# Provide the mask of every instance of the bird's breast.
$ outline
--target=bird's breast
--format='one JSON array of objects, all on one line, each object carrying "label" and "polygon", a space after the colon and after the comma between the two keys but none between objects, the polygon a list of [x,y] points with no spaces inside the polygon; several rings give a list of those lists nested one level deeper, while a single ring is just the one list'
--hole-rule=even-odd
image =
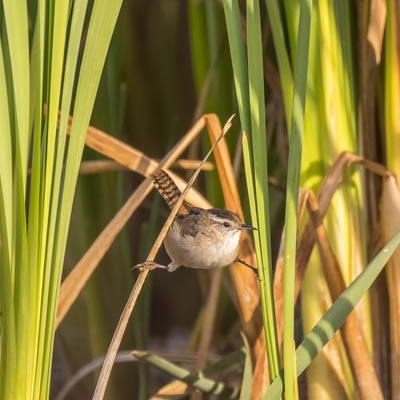
[{"label": "bird's breast", "polygon": [[193,268],[201,268],[208,269],[227,266],[233,262],[237,256],[239,248],[240,231],[230,232],[224,235],[210,235],[200,231],[195,236],[187,235],[182,235],[181,231],[177,225],[173,224],[170,229],[164,241],[167,252],[171,259],[180,265]]}]

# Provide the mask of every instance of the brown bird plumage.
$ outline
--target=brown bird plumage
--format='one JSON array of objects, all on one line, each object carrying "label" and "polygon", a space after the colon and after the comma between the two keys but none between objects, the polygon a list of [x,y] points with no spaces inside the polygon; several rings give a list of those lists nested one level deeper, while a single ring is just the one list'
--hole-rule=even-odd
[{"label": "brown bird plumage", "polygon": [[[181,192],[172,179],[164,170],[160,169],[154,172],[150,177],[155,187],[159,192],[162,196],[170,208],[171,210],[174,207],[181,195]],[[178,211],[178,214],[186,214],[190,213],[190,205],[184,201],[182,205]]]}]

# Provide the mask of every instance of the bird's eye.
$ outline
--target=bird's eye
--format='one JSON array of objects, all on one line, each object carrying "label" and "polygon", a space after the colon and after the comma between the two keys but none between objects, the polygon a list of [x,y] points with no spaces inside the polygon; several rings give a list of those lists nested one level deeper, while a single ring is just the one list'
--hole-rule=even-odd
[{"label": "bird's eye", "polygon": [[224,227],[229,228],[231,226],[228,222],[224,222],[223,225]]}]

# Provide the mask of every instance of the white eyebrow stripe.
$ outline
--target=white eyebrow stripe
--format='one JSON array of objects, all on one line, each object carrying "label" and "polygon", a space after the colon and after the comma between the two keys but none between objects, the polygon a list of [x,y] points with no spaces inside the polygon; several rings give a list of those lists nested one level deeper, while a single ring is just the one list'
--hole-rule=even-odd
[{"label": "white eyebrow stripe", "polygon": [[214,221],[220,223],[218,224],[223,224],[227,222],[230,225],[235,224],[235,222],[228,218],[220,217],[214,214],[208,214],[208,217]]},{"label": "white eyebrow stripe", "polygon": [[217,216],[214,214],[209,213],[208,216],[208,217],[216,222],[221,223],[221,224],[225,222],[231,223],[233,221],[231,221],[226,218],[221,217]]}]

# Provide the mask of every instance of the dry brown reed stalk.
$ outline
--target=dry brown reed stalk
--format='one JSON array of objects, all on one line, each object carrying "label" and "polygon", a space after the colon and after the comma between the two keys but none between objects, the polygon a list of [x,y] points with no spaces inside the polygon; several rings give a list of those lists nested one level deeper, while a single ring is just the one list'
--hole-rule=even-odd
[{"label": "dry brown reed stalk", "polygon": [[[127,302],[122,313],[108,350],[105,361],[98,380],[93,398],[93,400],[99,400],[103,399],[113,364],[130,316],[147,275],[149,271],[146,269],[141,271]],[[171,211],[169,216],[151,249],[147,258],[149,261],[154,260],[157,253],[171,224],[183,202],[186,196],[198,175],[201,169],[201,165],[194,173],[177,202]],[[211,154],[215,147],[224,136],[231,126],[232,116],[225,125],[219,137],[205,157],[203,161],[205,162]]]},{"label": "dry brown reed stalk", "polygon": [[[334,194],[340,184],[347,169],[351,164],[356,163],[381,176],[391,176],[394,174],[383,166],[363,158],[350,152],[345,151],[339,155],[332,166],[328,171],[321,184],[317,197],[321,216],[324,217],[328,209]],[[309,260],[315,243],[314,230],[313,223],[309,220],[306,224],[300,239],[297,244],[296,265],[295,292],[295,300],[298,298],[307,265]],[[283,293],[283,269],[278,267],[282,261],[280,257],[277,261],[277,266],[274,279],[274,290],[276,302],[275,304],[277,320],[278,337],[282,337],[283,321],[282,323],[283,313],[283,303],[281,293]]]},{"label": "dry brown reed stalk", "polygon": [[[230,266],[230,271],[237,300],[239,304],[239,313],[241,317],[242,324],[253,348],[253,355],[255,360],[259,359],[261,354],[265,352],[265,344],[263,330],[261,329],[262,319],[260,310],[258,306],[259,302],[259,292],[257,283],[253,272],[237,264]],[[243,221],[243,213],[239,196],[232,164],[227,146],[224,141],[216,149],[214,153],[222,187],[226,208],[238,214]],[[211,332],[211,317],[204,326],[202,338],[199,348],[200,358],[199,366],[203,366],[205,362],[211,337],[210,330]],[[222,270],[217,270],[215,273],[207,309],[214,318],[217,301],[217,295],[211,296],[215,287],[220,282]],[[206,119],[211,142],[215,141],[220,130],[220,124],[217,118],[211,116]],[[250,237],[246,233],[242,239],[252,251],[252,255],[239,253],[239,257],[252,265],[256,264],[254,251]],[[259,387],[253,392],[258,394],[264,392],[268,383],[263,381],[263,387]],[[264,359],[262,374],[268,373],[267,365]],[[250,326],[257,321],[257,312],[258,314],[258,326]],[[258,328],[259,332],[258,335],[254,335]]]},{"label": "dry brown reed stalk", "polygon": [[[250,341],[253,345],[253,356],[255,360],[262,360],[262,362],[258,362],[259,368],[258,370],[261,380],[257,380],[254,392],[259,394],[264,392],[268,384],[268,371],[265,357],[262,356],[265,352],[265,344],[263,330],[259,327],[252,325],[258,320],[253,314],[259,313],[259,319],[258,323],[261,324],[261,312],[258,306],[259,297],[258,286],[253,272],[240,265],[233,265],[231,268],[231,276],[235,276],[232,272],[232,268],[244,270],[247,281],[242,287],[237,288],[238,285],[233,280],[233,286],[235,290],[235,297],[241,319],[242,325]],[[222,187],[226,208],[237,213],[243,220],[243,214],[237,188],[236,181],[228,149],[224,140],[215,150],[214,153]],[[207,303],[205,307],[199,346],[199,361],[197,365],[200,368],[204,366],[207,359],[215,319],[219,288],[223,270],[218,268],[213,274]],[[211,142],[215,142],[221,129],[219,119],[214,115],[206,115],[206,121]],[[157,392],[158,395],[183,393],[186,387],[174,384],[172,387],[168,384]],[[255,256],[249,257],[240,252],[239,256],[255,266]],[[252,242],[248,235],[241,240],[248,243],[248,247],[252,249]],[[259,329],[259,333],[258,337],[253,334]],[[179,386],[180,391],[173,392]]]},{"label": "dry brown reed stalk", "polygon": [[[139,186],[104,229],[89,248],[81,259],[68,275],[61,285],[56,320],[56,328],[61,323],[65,315],[108,250],[121,230],[126,224],[133,213],[140,205],[146,196],[150,193],[152,186],[150,182],[145,179]],[[147,176],[159,166],[167,168],[172,164],[206,125],[205,119],[203,118],[195,124],[164,158],[160,164],[149,158],[139,151],[95,128],[89,127],[85,143],[93,149],[111,157],[115,157],[115,160],[143,175]],[[190,203],[205,208],[209,208],[210,204],[195,190],[191,189],[187,198]],[[185,182],[174,174],[169,172],[181,190],[185,186]]]},{"label": "dry brown reed stalk", "polygon": [[193,390],[189,385],[182,381],[174,380],[167,384],[157,391],[154,395],[149,398],[149,400],[164,400],[169,398],[172,399],[178,396],[182,396],[192,394]]},{"label": "dry brown reed stalk", "polygon": [[[389,301],[390,342],[391,384],[392,400],[400,400],[400,382],[399,378],[400,372],[400,273],[399,269],[400,261],[400,251],[396,250],[389,261],[386,267],[386,277],[388,289]],[[381,227],[382,239],[384,243],[391,239],[400,229],[400,193],[396,178],[393,176],[384,180],[383,186],[383,190],[380,207],[381,215]]]},{"label": "dry brown reed stalk", "polygon": [[[257,343],[262,325],[262,317],[259,308],[259,293],[257,281],[253,272],[249,269],[234,263],[230,268],[230,272],[232,279],[239,307],[239,311],[243,326],[246,334],[252,347]],[[244,218],[237,187],[232,168],[226,143],[222,142],[215,152],[216,161],[224,196],[226,208],[238,214],[243,221]],[[249,235],[245,231],[241,238],[241,244],[239,253],[239,257],[251,265],[256,266],[257,264],[253,245]],[[212,123],[218,123],[214,120],[208,119],[208,127]],[[264,346],[258,344],[256,349],[257,353]],[[210,129],[209,132],[215,132],[215,129]]]},{"label": "dry brown reed stalk", "polygon": [[[347,318],[340,330],[348,358],[349,359],[353,377],[362,399],[369,400],[383,400],[383,395],[363,333],[355,311],[353,311]],[[316,196],[311,190],[308,190],[308,202],[307,204],[311,222],[313,223],[315,237],[321,260],[321,265],[328,285],[333,303],[346,288],[346,285],[337,259],[330,245],[327,232],[323,223],[321,214]]]},{"label": "dry brown reed stalk", "polygon": [[[378,66],[381,60],[383,40],[385,30],[386,14],[386,0],[372,0],[369,2],[356,2],[357,20],[357,43],[359,62],[357,63],[359,72],[358,77],[360,105],[360,125],[362,153],[368,160],[378,160],[378,151],[376,129],[376,98],[375,94],[378,71]],[[374,228],[378,223],[378,200],[377,196],[378,178],[374,174],[367,170],[363,177],[364,189],[367,207],[366,206],[368,250],[372,248],[371,244],[375,238],[370,237],[368,234],[373,232]],[[373,256],[369,252],[368,257]]]},{"label": "dry brown reed stalk", "polygon": [[[198,350],[199,358],[198,356],[197,368],[199,369],[203,368],[206,364],[215,323],[216,312],[219,294],[220,286],[222,279],[223,269],[217,269],[212,272],[211,284],[206,303],[203,315]],[[205,119],[211,141],[213,143],[218,140],[221,130],[220,122],[216,115],[206,115]],[[226,144],[223,140],[214,152],[218,168],[222,165],[227,169],[226,165],[229,165],[231,169],[229,154]]]},{"label": "dry brown reed stalk", "polygon": [[[201,160],[196,160],[180,159],[175,161],[171,167],[172,168],[177,168],[190,170],[194,170],[198,168],[201,163]],[[213,171],[215,170],[215,166],[212,162],[208,161],[204,164],[203,163],[202,171]]]},{"label": "dry brown reed stalk", "polygon": [[[128,170],[128,168],[124,166],[113,160],[91,160],[87,161],[82,161],[79,171],[80,174],[95,174],[99,173],[108,172]],[[179,159],[174,162],[169,168],[176,168],[194,170],[200,165],[201,161],[199,160],[193,160]],[[215,170],[214,164],[210,162],[206,162],[201,170],[206,171],[211,171]],[[159,162],[162,160],[156,159],[153,161]]]}]

